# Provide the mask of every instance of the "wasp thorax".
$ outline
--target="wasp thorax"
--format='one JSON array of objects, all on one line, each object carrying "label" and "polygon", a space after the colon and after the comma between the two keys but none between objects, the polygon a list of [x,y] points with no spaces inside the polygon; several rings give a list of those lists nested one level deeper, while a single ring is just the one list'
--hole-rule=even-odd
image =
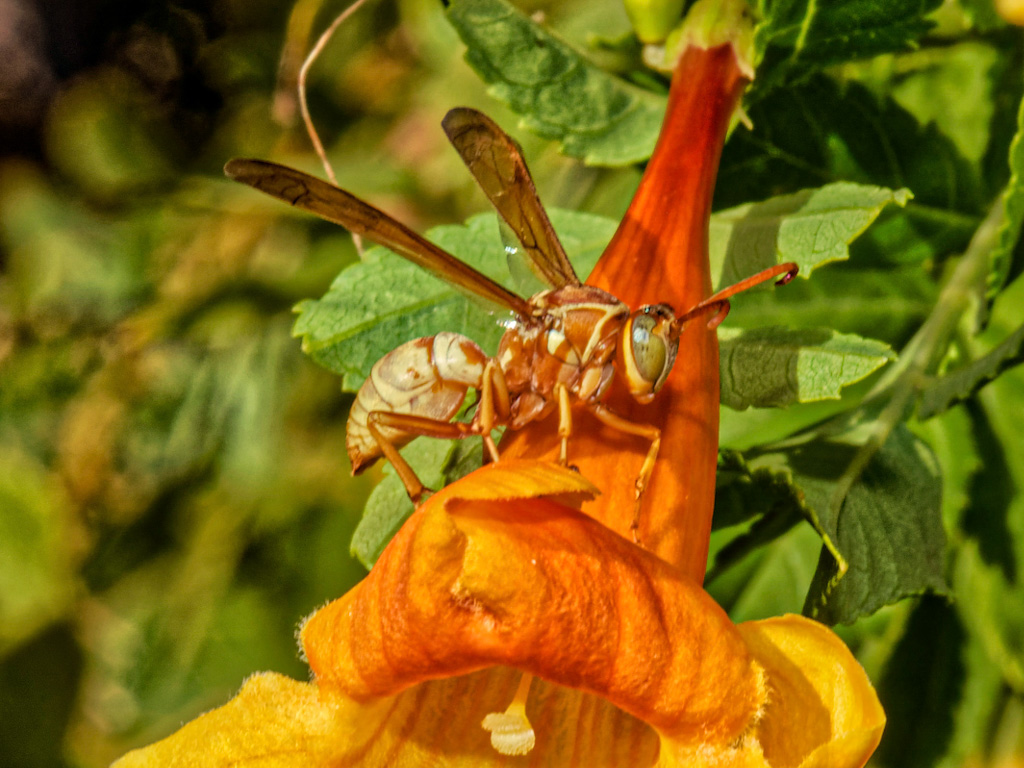
[{"label": "wasp thorax", "polygon": [[674,312],[666,305],[648,305],[632,313],[623,327],[622,338],[618,348],[618,361],[631,395],[641,403],[648,403],[664,383],[674,363],[678,345],[678,338],[673,329],[675,319]]}]

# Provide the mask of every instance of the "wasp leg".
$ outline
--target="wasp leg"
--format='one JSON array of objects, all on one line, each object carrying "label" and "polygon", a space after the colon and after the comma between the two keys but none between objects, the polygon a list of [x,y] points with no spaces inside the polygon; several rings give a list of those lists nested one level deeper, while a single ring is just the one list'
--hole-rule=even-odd
[{"label": "wasp leg", "polygon": [[559,403],[559,417],[558,434],[560,438],[560,450],[559,463],[563,466],[568,466],[568,441],[572,431],[571,405],[568,388],[564,384],[558,383],[554,388]]},{"label": "wasp leg", "polygon": [[508,422],[511,409],[509,392],[503,371],[494,359],[490,359],[485,368],[479,395],[480,399],[474,423],[483,436],[483,440],[492,461],[499,461],[499,455],[491,433],[494,428]]},{"label": "wasp leg", "polygon": [[475,423],[447,422],[408,414],[400,414],[384,411],[373,411],[368,414],[367,423],[369,431],[376,441],[385,457],[394,467],[414,504],[418,507],[424,493],[428,490],[422,483],[391,441],[381,431],[382,427],[398,430],[413,436],[424,436],[442,439],[460,439],[474,435],[481,434],[480,429]]},{"label": "wasp leg", "polygon": [[635,484],[635,506],[633,519],[630,528],[635,543],[640,543],[638,532],[640,520],[641,504],[641,499],[653,472],[661,441],[661,430],[651,425],[641,424],[630,421],[616,413],[605,405],[598,403],[590,403],[587,407],[601,422],[614,429],[627,434],[645,437],[650,441],[650,447],[639,472]]}]

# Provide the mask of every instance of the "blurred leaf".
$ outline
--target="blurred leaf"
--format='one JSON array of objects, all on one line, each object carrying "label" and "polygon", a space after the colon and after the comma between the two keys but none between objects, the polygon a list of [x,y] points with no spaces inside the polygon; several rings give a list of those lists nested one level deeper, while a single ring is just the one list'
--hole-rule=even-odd
[{"label": "blurred leaf", "polygon": [[1006,690],[999,668],[987,653],[976,635],[968,635],[961,647],[960,663],[964,668],[964,680],[953,703],[952,733],[944,757],[938,764],[942,768],[957,768],[978,759],[987,751],[994,723],[1006,696]]},{"label": "blurred leaf", "polygon": [[761,0],[758,4],[759,15],[763,20],[756,29],[756,41],[759,51],[765,52],[765,59],[758,71],[758,82],[762,90],[782,84],[786,80],[846,60],[913,48],[917,42],[933,25],[925,16],[941,4],[941,0],[890,0],[880,3],[869,0],[853,0],[821,6],[813,0]]},{"label": "blurred leaf", "polygon": [[719,275],[716,284],[723,288],[769,266],[786,261],[795,261],[806,278],[818,266],[849,258],[848,245],[872,223],[884,207],[892,202],[904,207],[911,196],[905,188],[895,191],[878,187],[840,182],[718,212],[712,218],[709,234],[712,275]]},{"label": "blurred leaf", "polygon": [[47,128],[47,144],[52,161],[88,195],[102,199],[126,199],[133,194],[166,184],[172,179],[177,155],[176,138],[162,118],[159,104],[138,82],[122,69],[96,69],[58,94],[51,108]]},{"label": "blurred leaf", "polygon": [[[167,729],[211,702],[201,700],[206,689],[195,673],[216,631],[218,616],[230,592],[246,542],[252,507],[236,501],[235,493],[228,487],[202,486],[183,499],[178,521],[177,546],[161,555],[148,558],[91,601],[82,620],[90,629],[91,668],[85,695],[97,701],[111,696],[105,728],[112,734],[127,734],[150,722],[158,712],[165,720],[163,727]],[[248,631],[258,631],[258,626],[249,625]],[[253,641],[252,649],[264,647]],[[102,647],[108,653],[94,653]]]},{"label": "blurred leaf", "polygon": [[858,445],[820,438],[789,452],[786,459],[796,485],[804,491],[806,503],[813,513],[815,524],[826,540],[804,610],[825,623],[848,623],[905,597],[931,592],[944,595],[947,591],[944,575],[945,537],[941,514],[942,489],[939,468],[928,447],[902,425],[896,428],[846,494],[838,517],[830,517],[831,501],[839,480],[856,453]]},{"label": "blurred leaf", "polygon": [[28,457],[7,447],[0,447],[0,589],[0,657],[46,625],[59,619],[71,608],[77,586],[73,553],[73,533],[71,513],[55,479]]},{"label": "blurred leaf", "polygon": [[976,29],[980,31],[988,31],[1005,27],[1006,23],[998,14],[995,7],[995,3],[990,0],[959,0],[959,4]]},{"label": "blurred leaf", "polygon": [[292,632],[296,613],[291,605],[282,602],[272,582],[267,581],[258,587],[232,587],[218,603],[211,619],[207,641],[197,659],[194,674],[208,691],[214,692],[220,689],[221,695],[209,695],[218,702],[230,696],[237,690],[238,682],[256,670],[272,670],[298,677],[304,673],[305,667],[300,661]]},{"label": "blurred leaf", "polygon": [[[1024,528],[1024,501],[1019,490],[1024,484],[1024,459],[1019,448],[1024,422],[1022,395],[1024,391],[1024,373],[1018,368],[1003,375],[963,406],[971,417],[973,436],[980,463],[968,486],[969,505],[962,518],[961,529],[965,540],[958,549],[952,578],[957,595],[965,596],[956,605],[968,631],[978,637],[991,658],[1000,668],[1007,683],[1018,693],[1024,692],[1024,594],[1021,564],[1024,560],[1021,532]],[[989,332],[998,332],[1003,323],[996,315]]]},{"label": "blurred leaf", "polygon": [[[760,548],[752,556],[754,566],[744,571],[735,594],[729,595],[727,603],[730,617],[734,622],[754,620],[800,612],[806,596],[807,587],[813,575],[820,547],[820,539],[812,527],[805,524],[798,524]],[[724,576],[709,584],[708,590],[718,601],[722,588],[719,582],[729,578]]]},{"label": "blurred leaf", "polygon": [[1024,362],[1024,325],[1022,325],[1000,344],[984,356],[935,380],[922,392],[918,415],[919,419],[927,419],[946,410],[954,404],[969,397],[1009,368]]},{"label": "blurred leaf", "polygon": [[282,318],[265,329],[265,333],[240,349],[234,370],[226,371],[215,403],[225,409],[230,408],[225,426],[224,442],[220,457],[220,471],[224,481],[233,485],[240,496],[244,495],[247,500],[258,498],[273,479],[273,471],[283,447],[275,431],[275,424],[281,421],[280,405],[282,393],[298,361],[288,330],[288,322]]},{"label": "blurred leaf", "polygon": [[157,229],[154,222],[141,215],[137,219],[114,223],[62,196],[44,178],[39,170],[25,163],[8,162],[0,166],[0,241],[8,252],[6,270],[0,285],[6,283],[4,302],[17,318],[23,317],[50,337],[70,327],[110,323],[122,317],[145,293],[145,250]]},{"label": "blurred leaf", "polygon": [[1011,274],[1019,272],[1021,267],[1014,265],[1014,256],[1024,222],[1024,99],[1020,104],[1017,120],[1017,131],[1010,146],[1009,163],[1011,175],[1008,183],[1002,194],[1003,219],[997,235],[997,241],[989,256],[989,272],[987,277],[985,298],[989,305],[1003,288]]},{"label": "blurred leaf", "polygon": [[[469,300],[455,288],[431,276],[409,262],[381,248],[370,249],[361,262],[343,271],[323,298],[301,302],[293,334],[303,338],[303,350],[317,362],[343,377],[342,388],[355,391],[378,359],[405,341],[446,331],[465,334],[493,354],[504,330],[483,306]],[[511,280],[494,214],[479,214],[462,226],[454,225],[435,228],[426,234],[432,241],[496,281],[507,285]],[[599,216],[554,210],[548,212],[559,236],[582,277],[587,275],[614,231],[615,223]]]},{"label": "blurred leaf", "polygon": [[878,341],[837,333],[829,329],[810,329],[796,330],[777,327],[767,327],[743,331],[725,328],[720,330],[721,402],[729,407],[740,410],[750,407],[780,407],[796,402],[809,402],[824,399],[838,399],[842,388],[864,378],[895,357],[888,345]]},{"label": "blurred leaf", "polygon": [[1002,678],[1018,693],[1024,692],[1024,655],[1021,650],[1024,645],[1024,601],[1018,580],[1008,578],[998,564],[988,563],[977,542],[968,542],[959,549],[953,572],[953,583],[957,594],[970,598],[958,601],[957,608],[970,631],[980,638],[989,657],[998,665]]},{"label": "blurred leaf", "polygon": [[954,408],[924,422],[912,422],[913,431],[928,443],[940,464],[943,481],[943,517],[947,530],[959,530],[963,513],[971,501],[971,480],[982,467],[974,435],[975,423],[966,408]]},{"label": "blurred leaf", "polygon": [[959,44],[892,57],[895,79],[890,85],[892,96],[900,105],[912,113],[923,126],[933,121],[945,136],[950,138],[964,158],[975,164],[982,159],[989,144],[994,107],[993,100],[993,67],[999,57],[998,49],[992,45],[973,40]]},{"label": "blurred leaf", "polygon": [[884,704],[888,722],[886,735],[873,759],[880,765],[896,768],[927,768],[949,753],[954,734],[954,712],[963,695],[967,674],[964,657],[965,634],[953,610],[945,601],[926,597],[918,602],[878,685],[878,693]]},{"label": "blurred leaf", "polygon": [[563,153],[595,165],[625,165],[646,160],[654,149],[666,103],[666,98],[640,89],[614,77],[592,65],[576,51],[503,0],[451,0],[447,15],[467,46],[466,60],[490,86],[491,94],[522,116],[526,127],[544,137],[560,140]]}]

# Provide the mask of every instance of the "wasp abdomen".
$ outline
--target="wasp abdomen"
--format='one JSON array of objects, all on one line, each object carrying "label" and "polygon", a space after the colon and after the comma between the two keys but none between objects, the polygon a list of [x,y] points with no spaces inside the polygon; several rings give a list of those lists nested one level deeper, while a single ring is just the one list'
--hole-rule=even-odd
[{"label": "wasp abdomen", "polygon": [[[377,361],[358,392],[347,422],[346,448],[356,474],[384,454],[366,425],[371,412],[383,412],[413,415],[443,422],[449,422],[462,406],[468,387],[480,388],[488,357],[472,340],[455,333],[443,332],[431,337],[424,337],[407,342]],[[398,447],[406,444],[415,436],[401,430],[383,426],[378,429],[388,441]]]}]

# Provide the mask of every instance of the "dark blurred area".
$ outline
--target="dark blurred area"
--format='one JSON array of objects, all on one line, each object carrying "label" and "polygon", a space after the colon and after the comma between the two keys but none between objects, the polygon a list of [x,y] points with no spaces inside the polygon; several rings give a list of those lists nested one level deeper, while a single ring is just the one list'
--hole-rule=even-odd
[{"label": "dark blurred area", "polygon": [[[136,3],[113,0],[105,2],[62,2],[58,0],[1,0],[0,5],[0,54],[5,65],[0,72],[0,133],[6,153],[40,158],[44,155],[43,128],[47,113],[56,98],[97,67],[106,67],[132,81],[153,108],[168,120],[169,126],[187,146],[202,142],[209,136],[224,99],[203,68],[203,59],[233,23],[244,20],[230,18],[230,9],[217,3]],[[281,21],[286,8],[278,8]]]}]

